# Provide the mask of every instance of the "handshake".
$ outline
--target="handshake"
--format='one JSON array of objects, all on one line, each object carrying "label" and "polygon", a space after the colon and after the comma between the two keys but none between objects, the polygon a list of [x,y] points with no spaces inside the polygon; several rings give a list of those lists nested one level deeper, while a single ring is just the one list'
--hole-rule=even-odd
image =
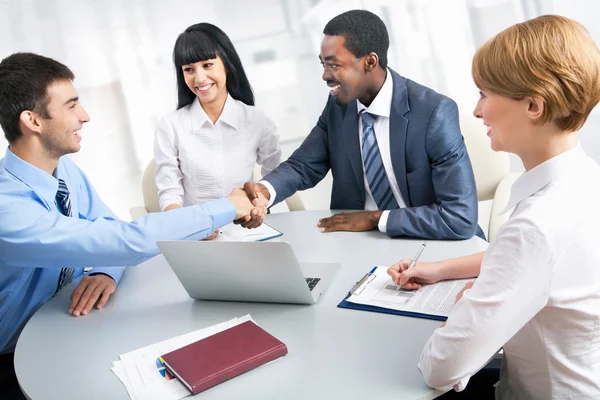
[{"label": "handshake", "polygon": [[270,194],[265,186],[259,183],[246,182],[243,186],[236,187],[227,198],[227,199],[233,203],[236,209],[236,217],[233,223],[240,224],[245,228],[251,229],[259,227],[263,222],[266,214],[270,196]]}]

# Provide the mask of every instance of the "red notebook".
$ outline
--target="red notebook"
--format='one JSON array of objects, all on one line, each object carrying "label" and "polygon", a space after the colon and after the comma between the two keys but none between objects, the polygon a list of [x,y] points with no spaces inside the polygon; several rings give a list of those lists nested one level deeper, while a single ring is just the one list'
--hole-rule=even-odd
[{"label": "red notebook", "polygon": [[247,321],[243,323],[173,351],[162,356],[166,368],[184,384],[193,395],[198,393],[266,363],[286,355],[288,351],[286,345],[271,335],[251,321]]}]

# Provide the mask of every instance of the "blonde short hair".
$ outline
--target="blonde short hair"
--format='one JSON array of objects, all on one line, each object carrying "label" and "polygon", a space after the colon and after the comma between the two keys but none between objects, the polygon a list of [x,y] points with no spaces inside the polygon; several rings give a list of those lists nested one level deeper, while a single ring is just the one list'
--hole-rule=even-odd
[{"label": "blonde short hair", "polygon": [[600,99],[600,51],[586,29],[579,23],[561,16],[545,15],[510,27],[486,42],[475,54],[472,65],[472,74],[475,84],[482,90],[516,99],[522,99],[529,96],[541,98],[545,104],[543,114],[535,123],[542,124],[553,122],[564,131],[576,131],[584,124],[589,114]]}]

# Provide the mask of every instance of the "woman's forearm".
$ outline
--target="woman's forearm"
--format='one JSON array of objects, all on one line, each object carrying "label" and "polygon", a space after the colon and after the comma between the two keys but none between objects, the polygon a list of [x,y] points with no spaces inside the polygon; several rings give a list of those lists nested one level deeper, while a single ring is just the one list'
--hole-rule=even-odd
[{"label": "woman's forearm", "polygon": [[479,274],[482,261],[485,251],[468,256],[445,260],[439,262],[441,280],[461,279],[477,277]]}]

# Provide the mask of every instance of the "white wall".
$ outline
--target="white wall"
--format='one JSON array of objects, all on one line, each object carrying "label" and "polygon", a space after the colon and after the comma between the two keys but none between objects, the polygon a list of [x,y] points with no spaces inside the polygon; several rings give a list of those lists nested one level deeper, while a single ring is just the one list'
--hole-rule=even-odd
[{"label": "white wall", "polygon": [[[81,153],[73,156],[88,175],[107,204],[122,218],[128,218],[128,208],[141,204],[140,181],[143,169],[151,158],[154,129],[159,118],[176,107],[175,76],[171,60],[172,49],[177,35],[191,24],[206,21],[222,27],[232,39],[241,57],[255,91],[257,102],[277,123],[284,143],[284,153],[291,153],[315,124],[327,97],[327,87],[321,79],[322,69],[317,58],[324,25],[334,16],[352,8],[365,8],[381,16],[390,31],[390,67],[409,78],[431,87],[455,99],[463,113],[470,113],[478,96],[470,76],[471,58],[477,46],[507,26],[542,13],[558,13],[580,20],[600,43],[600,2],[579,0],[367,0],[177,0],[0,0],[0,58],[16,51],[33,51],[55,58],[69,66],[76,75],[75,85],[93,120],[84,128]],[[581,132],[581,142],[588,153],[600,162],[600,112],[596,110]],[[302,194],[309,208],[328,208],[330,184],[329,177],[317,189]],[[512,169],[519,170],[521,163],[515,160]],[[0,138],[0,147],[6,147],[5,138]]]}]

